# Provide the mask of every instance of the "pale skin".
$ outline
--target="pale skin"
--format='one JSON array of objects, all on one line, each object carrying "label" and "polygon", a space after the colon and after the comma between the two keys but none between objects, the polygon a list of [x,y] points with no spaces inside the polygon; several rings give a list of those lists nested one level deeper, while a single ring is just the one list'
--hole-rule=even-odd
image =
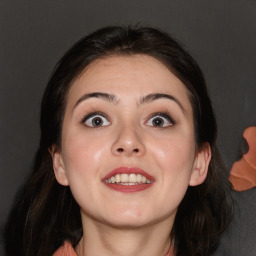
[{"label": "pale skin", "polygon": [[[62,144],[61,149],[54,144],[50,150],[52,156],[55,175],[57,180],[61,185],[70,186],[72,192],[81,209],[81,215],[84,235],[77,247],[76,251],[79,256],[114,256],[158,256],[165,255],[170,246],[170,232],[172,228],[178,206],[185,194],[188,186],[195,186],[201,184],[205,180],[211,155],[210,147],[207,142],[199,151],[195,145],[192,107],[190,103],[187,90],[183,83],[164,65],[159,61],[152,57],[144,55],[134,55],[130,56],[114,56],[94,61],[86,69],[74,82],[68,96],[62,131]],[[111,189],[102,179],[114,169],[120,167],[139,168],[147,172],[153,179],[152,185],[145,190],[128,193]]]}]

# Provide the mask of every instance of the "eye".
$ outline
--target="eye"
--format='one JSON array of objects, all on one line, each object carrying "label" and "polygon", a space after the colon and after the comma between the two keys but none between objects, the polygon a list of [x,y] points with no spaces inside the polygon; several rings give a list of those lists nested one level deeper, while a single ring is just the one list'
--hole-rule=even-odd
[{"label": "eye", "polygon": [[147,125],[155,127],[166,127],[171,126],[175,124],[174,120],[166,113],[155,113],[146,123]]},{"label": "eye", "polygon": [[103,114],[96,112],[98,113],[91,113],[83,118],[82,123],[89,127],[100,127],[109,125],[110,123],[107,119]]}]

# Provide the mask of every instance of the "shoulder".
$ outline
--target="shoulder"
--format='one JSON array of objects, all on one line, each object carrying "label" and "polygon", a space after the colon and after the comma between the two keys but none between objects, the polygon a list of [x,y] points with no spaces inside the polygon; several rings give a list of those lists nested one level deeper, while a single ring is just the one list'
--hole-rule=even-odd
[{"label": "shoulder", "polygon": [[56,251],[55,252],[53,255],[54,256],[77,256],[76,251],[75,253],[74,249],[70,243],[71,242],[65,242],[64,245],[63,245]]}]

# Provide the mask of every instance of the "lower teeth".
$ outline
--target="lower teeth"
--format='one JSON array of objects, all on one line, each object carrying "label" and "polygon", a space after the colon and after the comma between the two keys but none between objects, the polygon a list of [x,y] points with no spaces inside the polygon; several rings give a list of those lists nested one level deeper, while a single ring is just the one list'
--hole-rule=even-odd
[{"label": "lower teeth", "polygon": [[149,184],[153,182],[149,180],[147,180],[146,183],[139,183],[125,182],[114,182],[114,183],[107,181],[105,182],[119,185],[127,185],[125,186],[130,185],[134,185]]},{"label": "lower teeth", "polygon": [[117,183],[115,184],[122,185],[134,185],[143,184],[141,183]]}]

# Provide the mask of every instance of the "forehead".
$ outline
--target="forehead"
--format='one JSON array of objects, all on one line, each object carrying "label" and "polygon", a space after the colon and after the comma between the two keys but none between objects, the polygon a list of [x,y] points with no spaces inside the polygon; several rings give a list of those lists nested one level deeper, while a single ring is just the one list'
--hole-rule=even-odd
[{"label": "forehead", "polygon": [[134,54],[132,55],[117,55],[109,56],[95,60],[86,67],[77,80],[81,79],[100,80],[101,78],[108,79],[121,79],[125,75],[130,78],[134,77],[133,78],[141,81],[150,78],[152,79],[154,77],[161,80],[166,79],[169,75],[169,79],[176,80],[184,86],[178,78],[171,72],[169,68],[156,58],[143,54]]},{"label": "forehead", "polygon": [[86,68],[73,83],[68,96],[68,103],[75,101],[85,93],[99,92],[113,93],[120,97],[130,98],[128,97],[138,98],[150,93],[166,93],[171,94],[178,98],[186,104],[190,104],[188,95],[188,91],[184,84],[170,71],[170,69],[157,59],[147,55],[138,54],[136,55],[124,55],[110,56],[96,60],[89,64]]}]

